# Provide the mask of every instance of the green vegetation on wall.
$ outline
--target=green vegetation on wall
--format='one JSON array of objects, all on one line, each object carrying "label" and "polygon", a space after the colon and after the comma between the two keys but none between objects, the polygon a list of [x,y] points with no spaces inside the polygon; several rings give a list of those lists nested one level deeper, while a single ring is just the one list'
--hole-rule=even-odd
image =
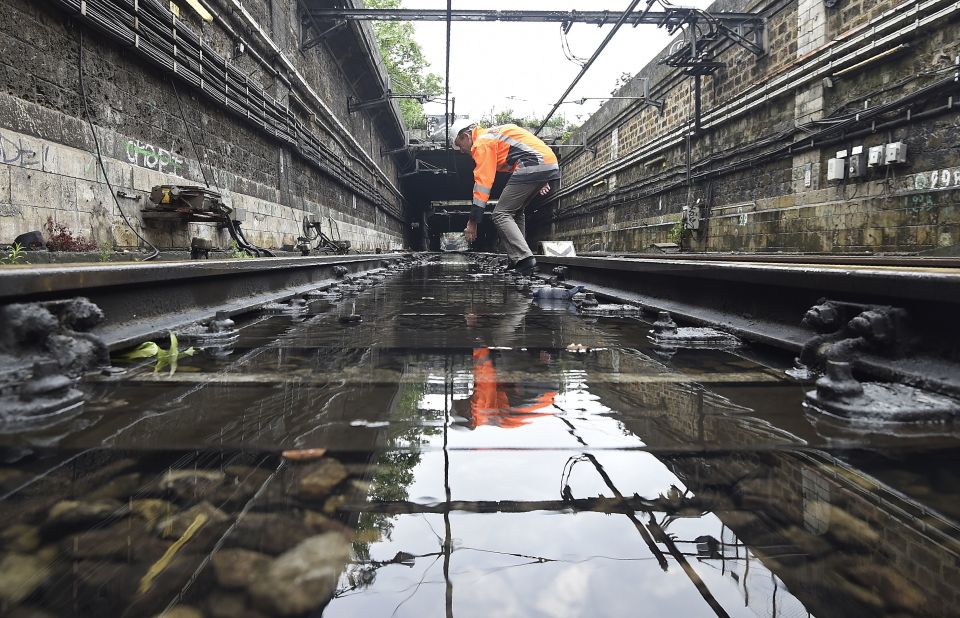
[{"label": "green vegetation on wall", "polygon": [[[414,24],[410,22],[374,21],[373,28],[379,47],[391,81],[391,89],[396,94],[414,94],[439,95],[443,93],[443,80],[439,75],[427,71],[429,65],[420,46],[414,38],[415,32]],[[414,99],[397,99],[405,124],[410,128],[426,128],[426,121],[422,104]],[[367,8],[380,9],[401,8],[402,0],[366,0],[364,4]]]}]

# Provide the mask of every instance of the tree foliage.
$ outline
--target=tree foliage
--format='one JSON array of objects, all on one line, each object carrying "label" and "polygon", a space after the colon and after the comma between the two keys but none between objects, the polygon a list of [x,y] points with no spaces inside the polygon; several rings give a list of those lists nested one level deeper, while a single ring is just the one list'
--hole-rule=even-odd
[{"label": "tree foliage", "polygon": [[[494,112],[481,118],[481,124],[488,126],[495,126],[510,123],[527,128],[538,128],[543,119],[533,116],[525,117],[517,114],[510,108],[503,110]],[[555,115],[546,123],[545,127],[556,129],[561,132],[561,140],[566,140],[580,125],[568,122],[563,115]]]},{"label": "tree foliage", "polygon": [[[415,28],[412,22],[375,21],[372,26],[391,81],[391,89],[396,94],[416,94],[439,95],[443,93],[443,81],[440,75],[426,71],[430,65],[427,61],[420,46],[415,39]],[[425,128],[423,105],[415,99],[397,99],[405,124],[411,128]],[[402,0],[365,0],[365,7],[376,9],[386,9],[401,8]]]}]

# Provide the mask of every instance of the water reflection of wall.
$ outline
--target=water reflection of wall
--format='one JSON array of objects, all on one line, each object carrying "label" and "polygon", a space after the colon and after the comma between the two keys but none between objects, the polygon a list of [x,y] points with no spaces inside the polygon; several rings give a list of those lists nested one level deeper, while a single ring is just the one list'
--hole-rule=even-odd
[{"label": "water reflection of wall", "polygon": [[[859,470],[824,452],[797,450],[802,442],[749,415],[750,410],[696,385],[661,382],[594,384],[591,390],[605,399],[630,401],[634,404],[623,418],[624,426],[657,450],[697,445],[718,454],[659,455],[697,495],[710,505],[723,522],[773,570],[816,616],[839,616],[897,613],[920,615],[951,615],[960,607],[960,590],[953,583],[960,581],[960,546],[951,522],[934,514],[922,519],[910,513],[922,508]],[[621,372],[649,373],[655,362],[627,352],[615,359]]]}]

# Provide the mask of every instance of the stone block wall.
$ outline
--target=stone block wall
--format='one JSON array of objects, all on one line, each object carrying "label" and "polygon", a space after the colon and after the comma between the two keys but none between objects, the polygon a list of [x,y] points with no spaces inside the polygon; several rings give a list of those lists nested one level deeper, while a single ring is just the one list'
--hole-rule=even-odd
[{"label": "stone block wall", "polygon": [[[280,102],[331,155],[338,168],[322,167],[225,105],[218,103],[104,35],[83,25],[52,2],[1,0],[0,5],[0,193],[0,243],[9,243],[22,232],[45,229],[48,219],[101,246],[136,248],[142,245],[120,216],[120,208],[136,229],[159,248],[186,248],[193,236],[213,239],[216,246],[229,247],[230,236],[213,223],[146,223],[140,213],[152,186],[162,184],[210,185],[228,205],[242,212],[244,230],[250,242],[271,249],[294,244],[307,214],[323,219],[323,230],[363,251],[403,247],[405,206],[397,189],[397,161],[379,153],[403,140],[401,122],[393,109],[348,114],[348,96],[368,97],[359,87],[374,87],[384,79],[361,36],[353,34],[352,49],[323,44],[301,51],[302,31],[297,0],[244,1],[245,17],[231,0],[217,0],[207,3],[220,12],[212,24],[205,23],[183,2],[177,19],[246,75],[249,85]],[[107,172],[101,171],[86,110],[94,125]],[[83,35],[83,74],[87,100],[85,109],[80,82],[80,43]],[[366,75],[355,57],[368,57]],[[301,94],[305,88],[315,93],[320,103]],[[267,38],[280,52],[268,50]],[[109,178],[116,200],[105,182]]]},{"label": "stone block wall", "polygon": [[[839,0],[830,7],[822,0],[717,0],[709,11],[755,12],[765,16],[766,52],[760,57],[735,44],[718,54],[723,66],[715,73],[701,78],[701,127],[694,126],[694,78],[658,63],[677,43],[668,47],[617,94],[639,96],[647,79],[653,97],[664,100],[663,112],[635,101],[609,100],[569,141],[594,147],[596,151],[569,149],[562,159],[564,185],[559,202],[527,219],[536,240],[573,240],[580,251],[637,252],[678,237],[684,207],[696,209],[702,217],[700,227],[683,233],[684,249],[696,251],[875,253],[952,252],[960,243],[956,212],[960,199],[960,150],[958,118],[960,87],[950,80],[957,72],[960,53],[960,8],[946,0]],[[827,181],[827,161],[839,151],[894,142],[907,143],[908,163],[871,169],[865,177]]]}]

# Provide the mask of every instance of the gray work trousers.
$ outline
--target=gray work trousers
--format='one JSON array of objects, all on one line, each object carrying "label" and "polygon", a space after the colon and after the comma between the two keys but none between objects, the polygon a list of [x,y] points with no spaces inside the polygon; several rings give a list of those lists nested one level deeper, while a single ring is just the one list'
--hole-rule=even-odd
[{"label": "gray work trousers", "polygon": [[[533,254],[525,239],[525,219],[524,210],[526,206],[540,198],[538,191],[547,183],[543,182],[519,183],[511,179],[506,185],[492,214],[493,221],[498,231],[501,244],[511,262],[515,263]],[[551,186],[551,191],[547,196],[543,196],[543,200],[552,199],[554,193],[559,187],[559,180],[548,181]]]}]

